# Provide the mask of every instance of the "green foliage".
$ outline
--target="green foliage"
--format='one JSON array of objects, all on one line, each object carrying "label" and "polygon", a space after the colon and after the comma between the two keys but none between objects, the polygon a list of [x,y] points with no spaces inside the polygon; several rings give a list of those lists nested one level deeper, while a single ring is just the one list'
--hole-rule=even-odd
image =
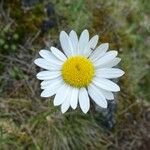
[{"label": "green foliage", "polygon": [[10,72],[10,77],[13,77],[11,78],[19,80],[24,79],[28,79],[28,77],[24,74],[22,70],[21,70],[17,67],[13,67],[13,68]]},{"label": "green foliage", "polygon": [[16,53],[15,52],[17,49],[17,45],[19,42],[19,37],[18,33],[17,33],[12,29],[10,24],[8,24],[8,25],[4,27],[2,26],[0,30],[0,52],[4,54],[12,53]]}]

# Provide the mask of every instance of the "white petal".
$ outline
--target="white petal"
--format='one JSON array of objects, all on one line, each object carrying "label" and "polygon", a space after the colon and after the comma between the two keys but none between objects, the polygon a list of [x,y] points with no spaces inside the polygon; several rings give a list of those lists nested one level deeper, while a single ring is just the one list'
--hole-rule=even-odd
[{"label": "white petal", "polygon": [[89,43],[88,43],[90,48],[94,49],[96,46],[98,42],[99,37],[100,36],[96,35],[94,36],[90,39]]},{"label": "white petal", "polygon": [[62,79],[61,75],[60,77],[54,78],[55,79],[45,80],[41,82],[41,86],[46,86],[50,84],[52,80],[56,81],[57,80],[62,80]]},{"label": "white petal", "polygon": [[95,62],[97,60],[99,60],[103,55],[104,57],[104,55],[108,49],[109,48],[109,44],[107,43],[103,43],[105,44],[102,44],[94,50],[92,54],[91,54],[89,58]]},{"label": "white petal", "polygon": [[53,89],[49,90],[50,89],[46,89],[42,91],[44,92],[41,93],[41,97],[50,97],[54,95],[55,93],[56,95],[57,89]]},{"label": "white petal", "polygon": [[[49,85],[51,82],[52,81],[50,80],[45,80],[41,82],[41,87],[43,87]],[[53,79],[51,80],[54,80],[58,79],[57,78]],[[59,76],[58,78],[60,78]]]},{"label": "white petal", "polygon": [[51,70],[60,70],[61,68],[61,66],[57,66],[56,64],[56,66],[54,65],[42,58],[39,58],[35,60],[34,63],[38,66],[44,69]]},{"label": "white petal", "polygon": [[110,51],[106,53],[105,54],[105,55],[98,60],[94,62],[95,67],[99,67],[108,63],[109,62],[111,62],[117,55],[118,54],[117,51]]},{"label": "white petal", "polygon": [[98,87],[98,88],[107,100],[113,100],[114,98],[114,96],[112,92],[102,89]]},{"label": "white petal", "polygon": [[[61,108],[61,112],[64,113],[68,110],[70,105],[69,101],[70,100],[66,98],[66,100],[62,103]],[[68,98],[69,98],[69,97],[68,96]]]},{"label": "white petal", "polygon": [[40,50],[39,54],[42,56],[40,57],[42,57],[47,61],[53,64],[61,65],[62,63],[62,61],[56,58],[50,51],[46,50]]},{"label": "white petal", "polygon": [[60,40],[61,46],[64,52],[68,57],[72,55],[73,47],[70,39],[66,32],[62,31],[61,30],[60,36]]},{"label": "white petal", "polygon": [[96,76],[103,78],[108,78],[109,79],[121,77],[124,73],[125,72],[120,69],[114,68],[99,68],[101,69],[97,69],[95,75],[96,73]]},{"label": "white petal", "polygon": [[53,86],[49,88],[44,89],[42,93],[41,92],[41,97],[50,97],[57,93],[57,91],[58,91],[62,84],[61,82],[60,84],[56,84]]},{"label": "white petal", "polygon": [[54,55],[59,59],[62,61],[66,61],[67,58],[61,51],[54,47],[51,47],[51,50]]},{"label": "white petal", "polygon": [[83,51],[82,55],[86,56],[87,58],[92,52],[92,51],[88,44],[87,44],[84,50]]},{"label": "white petal", "polygon": [[93,77],[93,83],[97,86],[101,88],[106,90],[115,92],[120,91],[120,87],[115,83],[107,79],[99,78],[95,77],[94,79]]},{"label": "white petal", "polygon": [[42,71],[37,74],[37,78],[41,80],[47,80],[59,77],[61,74],[61,72],[59,71]]},{"label": "white petal", "polygon": [[104,96],[101,92],[95,85],[91,84],[88,86],[88,92],[90,96],[95,102],[96,104],[103,108],[107,108],[107,102]]},{"label": "white petal", "polygon": [[79,89],[77,88],[73,88],[71,95],[70,104],[73,109],[76,109],[78,101]]},{"label": "white petal", "polygon": [[66,100],[69,90],[69,86],[65,84],[63,84],[59,89],[56,94],[55,98],[54,99],[54,106],[57,106],[63,103],[64,101],[65,100]]},{"label": "white petal", "polygon": [[66,98],[63,103],[62,102],[61,109],[62,113],[64,113],[69,109],[70,105],[70,100],[72,91],[72,87],[70,87],[69,90],[68,94]]},{"label": "white petal", "polygon": [[62,78],[60,77],[55,78],[50,80],[45,80],[41,82],[41,89],[51,88],[56,85],[58,84],[62,84],[63,82]]},{"label": "white petal", "polygon": [[79,54],[83,54],[84,49],[87,45],[89,41],[89,34],[88,30],[84,30],[81,34],[79,39],[79,43],[78,47],[79,45],[78,50]]},{"label": "white petal", "polygon": [[73,55],[76,55],[77,54],[78,42],[78,38],[76,32],[72,30],[69,35],[70,39],[72,43],[73,51]]},{"label": "white petal", "polygon": [[116,66],[121,60],[122,59],[117,57],[115,58],[111,61],[104,65],[106,69],[107,68],[110,68]]},{"label": "white petal", "polygon": [[84,88],[80,88],[79,93],[79,103],[81,108],[84,113],[87,113],[90,107],[90,102],[88,94],[86,89]]}]

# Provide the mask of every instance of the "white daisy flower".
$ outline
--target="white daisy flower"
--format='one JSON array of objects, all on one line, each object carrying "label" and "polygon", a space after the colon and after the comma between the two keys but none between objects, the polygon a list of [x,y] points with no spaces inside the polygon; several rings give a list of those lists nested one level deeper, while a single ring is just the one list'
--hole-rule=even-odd
[{"label": "white daisy flower", "polygon": [[78,102],[83,112],[87,113],[90,107],[90,98],[98,105],[103,108],[107,108],[107,100],[113,100],[114,96],[113,92],[117,92],[120,91],[120,87],[115,83],[110,80],[111,79],[117,78],[123,75],[124,71],[113,67],[120,62],[121,59],[117,57],[117,51],[111,51],[107,52],[110,44],[106,43],[102,44],[97,47],[96,46],[98,42],[99,37],[96,35],[89,39],[89,34],[88,30],[84,30],[80,35],[79,40],[75,31],[71,31],[68,36],[67,32],[61,31],[60,36],[60,41],[63,52],[58,49],[54,47],[50,47],[51,51],[45,50],[41,50],[39,53],[42,58],[37,58],[34,62],[36,65],[46,70],[47,71],[42,71],[37,74],[37,78],[44,81],[41,82],[41,89],[43,90],[40,97],[50,97],[55,95],[54,102],[55,106],[61,105],[61,110],[63,114],[68,110],[70,106],[74,109],[76,109]]}]

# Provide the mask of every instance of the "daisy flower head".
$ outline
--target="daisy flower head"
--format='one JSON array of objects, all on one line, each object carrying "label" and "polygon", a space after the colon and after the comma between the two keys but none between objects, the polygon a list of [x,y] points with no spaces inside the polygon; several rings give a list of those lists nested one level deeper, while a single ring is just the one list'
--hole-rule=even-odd
[{"label": "daisy flower head", "polygon": [[83,31],[78,39],[76,32],[72,30],[68,35],[65,31],[61,31],[59,39],[63,51],[61,51],[55,47],[50,48],[51,51],[47,50],[40,50],[39,54],[40,54],[41,58],[37,58],[34,62],[36,65],[46,70],[42,71],[37,74],[37,78],[44,81],[41,82],[41,89],[43,90],[40,97],[50,97],[55,95],[53,102],[55,106],[61,105],[61,110],[63,114],[71,107],[76,110],[78,103],[79,103],[81,110],[85,113],[87,113],[90,107],[90,99],[94,101],[98,105],[103,108],[107,108],[107,100],[113,100],[114,96],[113,92],[117,92],[120,91],[120,87],[115,83],[111,79],[117,78],[123,75],[125,73],[120,69],[114,67],[119,63],[121,59],[117,56],[118,52],[113,50],[108,52],[109,47],[109,43],[104,43],[97,46],[98,40],[99,39],[98,35],[93,36],[90,40],[88,30]]}]

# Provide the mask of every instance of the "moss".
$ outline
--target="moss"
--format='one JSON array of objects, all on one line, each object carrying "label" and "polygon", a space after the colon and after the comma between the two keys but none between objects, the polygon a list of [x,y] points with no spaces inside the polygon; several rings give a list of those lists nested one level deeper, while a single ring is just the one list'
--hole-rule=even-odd
[{"label": "moss", "polygon": [[36,6],[31,9],[32,10],[25,11],[21,8],[21,4],[20,1],[15,0],[12,2],[13,1],[9,1],[4,5],[5,9],[10,9],[10,17],[15,20],[16,32],[21,36],[19,37],[24,37],[31,32],[33,33],[38,31],[42,21],[44,17],[44,12],[43,14],[44,6],[41,4],[40,3],[35,5]]},{"label": "moss", "polygon": [[4,54],[15,53],[15,52],[17,49],[17,45],[19,42],[19,35],[12,29],[10,24],[8,25],[3,27],[3,30],[1,30],[0,35],[0,48],[1,54]]}]

